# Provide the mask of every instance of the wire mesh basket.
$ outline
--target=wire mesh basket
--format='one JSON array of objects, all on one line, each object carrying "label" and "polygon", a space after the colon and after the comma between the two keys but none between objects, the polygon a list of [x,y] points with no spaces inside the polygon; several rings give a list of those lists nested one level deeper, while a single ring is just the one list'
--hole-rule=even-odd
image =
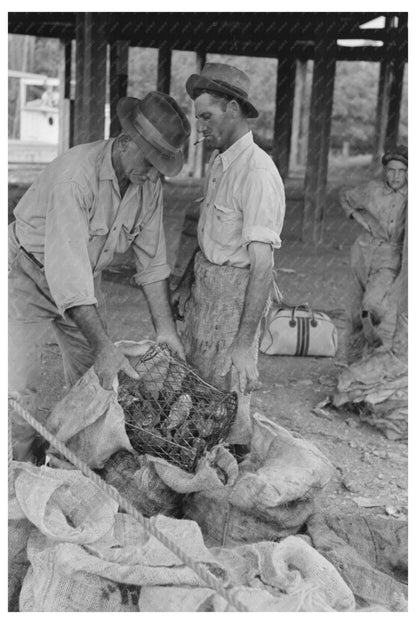
[{"label": "wire mesh basket", "polygon": [[130,358],[130,362],[140,376],[140,380],[133,380],[123,373],[119,375],[119,391],[118,401],[124,411],[126,426],[126,431],[132,446],[137,452],[161,457],[189,472],[194,472],[198,462],[204,453],[227,437],[237,411],[237,396],[235,392],[224,392],[210,385],[185,363],[177,358],[166,345],[154,345],[141,358]]}]

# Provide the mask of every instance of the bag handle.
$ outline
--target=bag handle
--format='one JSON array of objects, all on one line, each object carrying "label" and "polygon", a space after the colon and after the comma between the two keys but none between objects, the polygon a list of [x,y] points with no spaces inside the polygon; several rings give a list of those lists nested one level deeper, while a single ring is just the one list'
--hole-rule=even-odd
[{"label": "bag handle", "polygon": [[277,303],[279,307],[282,305],[283,301],[283,295],[278,286],[277,282],[276,273],[274,269],[273,272],[272,283],[273,285],[274,295]]},{"label": "bag handle", "polygon": [[305,309],[309,314],[311,318],[311,324],[312,328],[317,326],[317,321],[316,321],[314,313],[310,305],[306,302],[305,304],[301,304],[296,306],[293,306],[292,309],[291,319],[289,322],[290,327],[295,327],[296,325],[295,315],[297,311],[301,309]]}]

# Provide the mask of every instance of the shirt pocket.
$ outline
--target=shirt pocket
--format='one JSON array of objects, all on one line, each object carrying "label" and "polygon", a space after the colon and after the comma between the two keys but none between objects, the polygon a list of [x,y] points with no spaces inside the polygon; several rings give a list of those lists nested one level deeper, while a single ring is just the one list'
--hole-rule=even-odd
[{"label": "shirt pocket", "polygon": [[240,226],[238,215],[233,207],[218,203],[215,203],[213,207],[212,236],[213,240],[224,246],[231,246],[233,247],[239,244],[239,239],[241,239],[241,224]]},{"label": "shirt pocket", "polygon": [[121,230],[122,235],[129,241],[132,242],[141,232],[143,228],[142,224],[135,224],[133,228],[131,230],[127,225],[123,224]]},{"label": "shirt pocket", "polygon": [[116,251],[119,253],[124,253],[131,246],[135,239],[141,232],[144,227],[140,224],[135,224],[131,230],[127,225],[123,224],[120,230],[119,238],[117,242]]},{"label": "shirt pocket", "polygon": [[109,232],[109,227],[105,221],[96,218],[92,218],[89,223],[89,240],[91,241],[97,237],[102,236],[107,236]]}]

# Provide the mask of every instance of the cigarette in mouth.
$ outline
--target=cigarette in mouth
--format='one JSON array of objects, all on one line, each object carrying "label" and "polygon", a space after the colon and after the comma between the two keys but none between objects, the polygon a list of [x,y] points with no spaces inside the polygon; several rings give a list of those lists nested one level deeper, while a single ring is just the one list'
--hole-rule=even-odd
[{"label": "cigarette in mouth", "polygon": [[205,139],[204,135],[203,137],[202,137],[195,142],[194,145],[196,145],[204,141]]}]

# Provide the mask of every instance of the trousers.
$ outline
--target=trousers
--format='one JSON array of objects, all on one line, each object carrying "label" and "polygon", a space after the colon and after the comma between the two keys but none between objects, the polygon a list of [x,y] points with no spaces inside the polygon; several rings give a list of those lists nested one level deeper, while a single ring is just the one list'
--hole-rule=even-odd
[{"label": "trousers", "polygon": [[[22,405],[36,418],[42,421],[41,399],[39,392],[41,369],[41,357],[47,335],[52,327],[62,355],[65,380],[66,384],[73,385],[92,365],[94,361],[93,352],[82,332],[67,315],[62,316],[58,310],[50,292],[43,269],[20,247],[12,229],[9,236],[8,312],[8,392],[18,392]],[[12,433],[14,458],[18,460],[26,460],[36,432],[20,416],[12,413]],[[105,308],[100,286],[100,275],[95,281],[95,291],[99,305],[101,319],[105,314]]]},{"label": "trousers", "polygon": [[397,309],[396,286],[396,280],[401,268],[402,252],[402,246],[375,240],[364,245],[359,238],[354,244],[351,250],[351,271],[349,291],[349,314],[347,330],[348,360],[353,361],[360,358],[367,347],[360,341],[361,329],[361,314],[365,309],[369,313],[376,332],[386,348],[391,348],[396,325]]}]

